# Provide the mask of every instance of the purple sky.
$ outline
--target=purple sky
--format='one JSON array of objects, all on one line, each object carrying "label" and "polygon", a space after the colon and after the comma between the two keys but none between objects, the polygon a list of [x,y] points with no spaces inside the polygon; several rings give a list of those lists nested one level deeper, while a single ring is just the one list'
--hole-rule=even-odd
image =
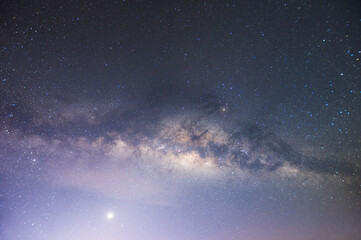
[{"label": "purple sky", "polygon": [[109,1],[47,2],[33,1],[1,3],[0,40],[0,239],[9,240],[84,240],[145,240],[242,240],[357,240],[361,234],[361,180],[360,175],[361,127],[361,5],[356,1],[195,1]]}]

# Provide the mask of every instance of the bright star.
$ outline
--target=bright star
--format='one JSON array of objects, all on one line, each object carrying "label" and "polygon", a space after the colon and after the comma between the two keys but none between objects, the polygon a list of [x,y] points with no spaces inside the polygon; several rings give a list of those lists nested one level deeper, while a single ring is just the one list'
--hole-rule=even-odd
[{"label": "bright star", "polygon": [[112,220],[114,217],[114,212],[111,212],[111,211],[107,213],[107,218],[108,220]]}]

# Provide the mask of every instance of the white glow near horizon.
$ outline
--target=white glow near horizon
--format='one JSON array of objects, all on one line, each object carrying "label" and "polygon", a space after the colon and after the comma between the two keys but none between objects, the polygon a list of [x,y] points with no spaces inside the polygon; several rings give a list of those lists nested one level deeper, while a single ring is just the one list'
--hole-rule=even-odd
[{"label": "white glow near horizon", "polygon": [[107,213],[107,218],[108,220],[112,220],[114,217],[114,212],[110,211]]}]

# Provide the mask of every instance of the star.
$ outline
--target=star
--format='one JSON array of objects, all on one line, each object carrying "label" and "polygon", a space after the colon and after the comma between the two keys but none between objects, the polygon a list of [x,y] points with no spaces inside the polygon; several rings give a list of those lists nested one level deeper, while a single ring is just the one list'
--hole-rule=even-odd
[{"label": "star", "polygon": [[106,216],[108,220],[110,220],[114,219],[115,214],[113,213],[115,212],[110,211],[108,212],[107,212]]}]

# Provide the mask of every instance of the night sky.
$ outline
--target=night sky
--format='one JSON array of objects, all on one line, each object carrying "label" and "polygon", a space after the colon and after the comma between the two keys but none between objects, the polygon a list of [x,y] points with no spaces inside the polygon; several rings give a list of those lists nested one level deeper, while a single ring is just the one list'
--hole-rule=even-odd
[{"label": "night sky", "polygon": [[9,240],[225,240],[359,240],[361,235],[361,4],[358,0],[212,1],[24,1],[13,0],[0,2],[0,239]]}]

